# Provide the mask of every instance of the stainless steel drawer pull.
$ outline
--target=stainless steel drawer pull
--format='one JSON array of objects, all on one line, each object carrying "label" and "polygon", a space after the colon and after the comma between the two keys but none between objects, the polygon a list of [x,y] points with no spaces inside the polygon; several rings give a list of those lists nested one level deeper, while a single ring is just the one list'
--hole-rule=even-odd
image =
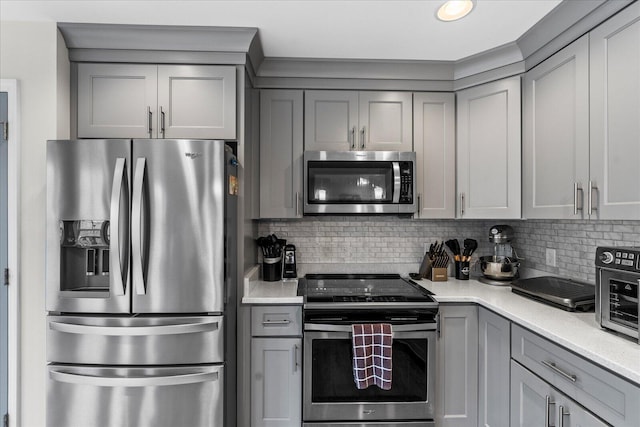
[{"label": "stainless steel drawer pull", "polygon": [[555,363],[551,362],[543,361],[541,363],[560,375],[573,382],[577,382],[577,376],[572,374],[569,374],[563,371],[557,367]]},{"label": "stainless steel drawer pull", "polygon": [[550,405],[555,405],[555,402],[551,402],[551,399],[549,395],[546,395],[545,400],[545,421],[544,426],[546,427],[550,427],[549,421],[550,411]]},{"label": "stainless steel drawer pull", "polygon": [[569,416],[570,414],[569,412],[565,412],[565,410],[564,406],[560,405],[558,411],[558,427],[564,427],[564,418],[565,416]]},{"label": "stainless steel drawer pull", "polygon": [[267,320],[262,322],[262,323],[264,326],[281,325],[287,325],[291,323],[291,322],[292,321],[284,319],[286,320]]}]

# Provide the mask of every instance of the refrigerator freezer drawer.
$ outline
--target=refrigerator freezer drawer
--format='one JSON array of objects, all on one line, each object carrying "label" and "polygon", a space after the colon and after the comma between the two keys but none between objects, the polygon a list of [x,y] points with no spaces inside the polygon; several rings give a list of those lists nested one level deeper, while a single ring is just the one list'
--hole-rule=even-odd
[{"label": "refrigerator freezer drawer", "polygon": [[222,363],[224,359],[224,325],[223,316],[161,317],[146,317],[48,316],[47,339],[47,361],[70,364],[112,365],[177,365]]},{"label": "refrigerator freezer drawer", "polygon": [[172,427],[181,426],[198,427],[223,426],[223,399],[224,367],[219,365],[188,367],[159,367],[155,368],[137,367],[82,367],[62,365],[48,365],[47,417],[47,427]]}]

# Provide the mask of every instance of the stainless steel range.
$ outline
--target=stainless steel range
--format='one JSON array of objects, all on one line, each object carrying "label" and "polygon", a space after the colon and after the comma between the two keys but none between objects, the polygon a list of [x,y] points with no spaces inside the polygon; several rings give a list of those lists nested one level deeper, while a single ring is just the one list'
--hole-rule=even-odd
[{"label": "stainless steel range", "polygon": [[[434,427],[435,365],[435,352],[438,304],[431,296],[429,292],[413,282],[398,275],[348,275],[322,274],[308,275],[300,281],[299,292],[304,298],[303,426],[360,426],[375,422],[375,426],[409,426]],[[352,324],[391,323],[393,331],[392,354],[392,385],[390,390],[383,390],[374,385],[361,390],[356,387],[353,371]]]}]

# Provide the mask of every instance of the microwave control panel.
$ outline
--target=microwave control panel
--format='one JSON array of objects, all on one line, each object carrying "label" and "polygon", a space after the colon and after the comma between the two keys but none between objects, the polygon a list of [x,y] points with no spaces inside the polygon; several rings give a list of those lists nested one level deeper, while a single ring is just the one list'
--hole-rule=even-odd
[{"label": "microwave control panel", "polygon": [[596,266],[601,267],[618,270],[636,272],[640,273],[640,247],[598,247],[596,251]]},{"label": "microwave control panel", "polygon": [[401,181],[399,203],[408,204],[413,204],[413,162],[407,161],[403,162],[399,162],[400,170],[400,177]]}]

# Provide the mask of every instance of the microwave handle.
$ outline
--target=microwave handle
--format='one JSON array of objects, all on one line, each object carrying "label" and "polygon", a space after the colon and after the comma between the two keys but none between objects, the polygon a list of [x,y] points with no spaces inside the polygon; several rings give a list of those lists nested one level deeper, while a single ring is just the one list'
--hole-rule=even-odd
[{"label": "microwave handle", "polygon": [[395,204],[399,203],[400,195],[401,184],[400,167],[399,162],[392,162],[393,172],[394,185],[393,194],[393,198],[392,202]]}]

